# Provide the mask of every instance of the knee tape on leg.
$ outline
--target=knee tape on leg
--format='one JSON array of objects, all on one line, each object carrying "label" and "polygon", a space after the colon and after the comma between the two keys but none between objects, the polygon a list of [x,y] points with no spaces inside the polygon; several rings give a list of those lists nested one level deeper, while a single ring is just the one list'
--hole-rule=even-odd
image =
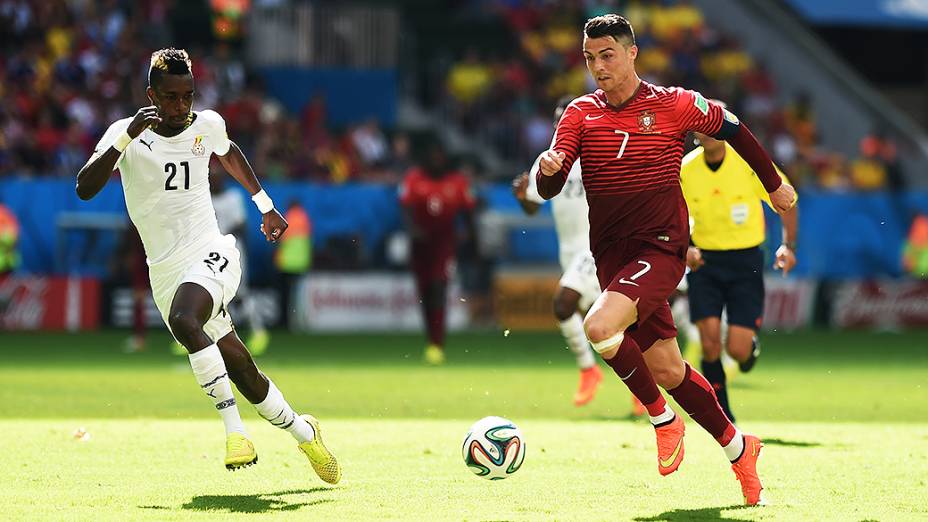
[{"label": "knee tape on leg", "polygon": [[601,354],[611,349],[619,346],[622,342],[624,338],[624,332],[619,332],[614,335],[604,340],[591,343],[593,348],[597,353]]}]

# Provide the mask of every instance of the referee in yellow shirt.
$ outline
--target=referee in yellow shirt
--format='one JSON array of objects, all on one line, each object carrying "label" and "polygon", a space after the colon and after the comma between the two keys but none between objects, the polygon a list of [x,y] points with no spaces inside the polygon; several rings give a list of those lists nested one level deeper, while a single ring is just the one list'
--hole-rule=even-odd
[{"label": "referee in yellow shirt", "polygon": [[[712,385],[726,414],[734,422],[727,396],[726,377],[720,358],[722,349],[721,318],[723,309],[727,311],[728,330],[726,351],[739,363],[741,371],[746,372],[752,368],[760,352],[756,336],[762,320],[764,300],[764,254],[760,247],[765,241],[765,224],[762,202],[771,205],[767,192],[756,175],[744,160],[725,142],[697,133],[700,145],[682,159],[681,184],[691,217],[691,246],[687,254],[690,317],[698,329],[702,346],[702,372]],[[774,267],[783,271],[784,277],[796,263],[797,206],[791,209],[781,215],[783,226],[783,244],[777,249]],[[790,183],[784,174],[779,172],[785,183]]]}]

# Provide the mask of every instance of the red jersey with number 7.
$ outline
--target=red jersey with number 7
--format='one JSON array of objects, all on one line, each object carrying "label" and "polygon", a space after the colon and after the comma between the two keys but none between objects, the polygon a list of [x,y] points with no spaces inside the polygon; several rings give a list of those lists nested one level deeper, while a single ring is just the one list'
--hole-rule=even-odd
[{"label": "red jersey with number 7", "polygon": [[565,154],[562,170],[548,179],[538,172],[539,192],[548,197],[560,191],[574,162],[579,158],[589,210],[591,248],[595,257],[616,241],[630,238],[645,241],[669,252],[682,255],[689,242],[688,214],[679,179],[686,134],[691,130],[714,136],[721,128],[723,119],[730,116],[717,104],[710,102],[697,92],[675,87],[662,87],[642,81],[631,98],[619,107],[608,104],[602,89],[578,98],[568,106],[558,124],[551,148]]}]

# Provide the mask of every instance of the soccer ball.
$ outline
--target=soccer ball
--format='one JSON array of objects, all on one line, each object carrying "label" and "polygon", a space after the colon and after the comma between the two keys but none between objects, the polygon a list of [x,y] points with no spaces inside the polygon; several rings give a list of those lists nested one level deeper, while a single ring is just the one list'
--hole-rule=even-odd
[{"label": "soccer ball", "polygon": [[490,416],[479,420],[470,429],[465,438],[462,450],[464,462],[473,473],[488,480],[497,480],[504,479],[517,471],[522,465],[525,454],[525,444],[520,430],[510,421],[504,418],[494,416]]}]

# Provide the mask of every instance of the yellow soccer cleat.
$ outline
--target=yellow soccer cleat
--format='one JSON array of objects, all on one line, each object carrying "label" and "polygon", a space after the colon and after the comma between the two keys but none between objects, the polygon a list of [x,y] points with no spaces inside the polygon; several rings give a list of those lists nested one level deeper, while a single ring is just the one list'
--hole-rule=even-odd
[{"label": "yellow soccer cleat", "polygon": [[225,465],[228,470],[234,470],[252,465],[257,463],[257,453],[251,441],[241,434],[233,432],[227,436],[227,445],[225,461]]},{"label": "yellow soccer cleat", "polygon": [[444,364],[445,360],[445,354],[442,348],[437,345],[431,344],[427,346],[423,355],[423,360],[427,365],[436,366]]},{"label": "yellow soccer cleat", "polygon": [[310,415],[305,414],[300,417],[313,427],[315,434],[314,438],[310,441],[301,443],[297,446],[307,457],[316,474],[324,481],[331,484],[337,484],[341,477],[341,469],[335,457],[325,446],[322,440],[319,421]]},{"label": "yellow soccer cleat", "polygon": [[270,338],[268,331],[263,329],[253,331],[248,341],[247,346],[250,352],[254,356],[260,356],[266,353],[269,344]]}]

